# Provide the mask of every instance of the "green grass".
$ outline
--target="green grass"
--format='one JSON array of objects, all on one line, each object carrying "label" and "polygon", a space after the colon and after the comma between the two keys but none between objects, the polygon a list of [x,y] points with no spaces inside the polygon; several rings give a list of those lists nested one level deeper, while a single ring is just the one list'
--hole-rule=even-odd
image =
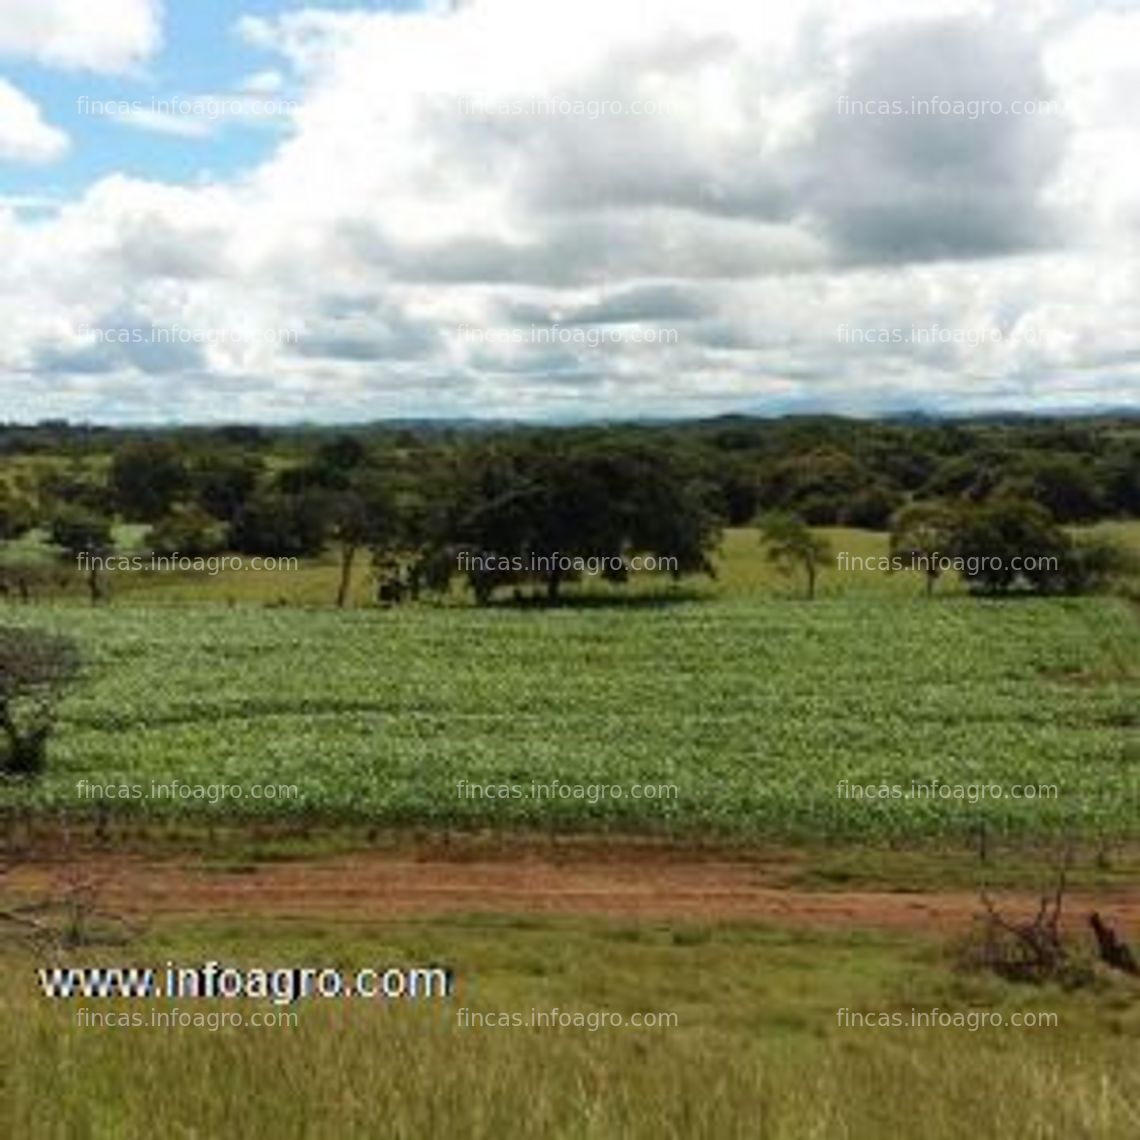
[{"label": "green grass", "polygon": [[[34,970],[41,960],[9,949],[0,952],[5,982],[0,998],[0,1135],[40,1140],[133,1140],[137,1137],[582,1137],[823,1137],[850,1140],[1038,1137],[1042,1140],[1123,1140],[1136,1135],[1140,1090],[1133,1048],[1140,1022],[1134,987],[1108,978],[1078,992],[1020,987],[948,970],[945,947],[856,932],[820,934],[743,927],[639,925],[507,919],[311,927],[285,923],[165,925],[131,948],[88,948],[64,954],[66,965],[196,963],[215,958],[228,965],[362,967],[442,961],[455,970],[459,989],[450,1001],[429,1006],[315,999],[298,1003],[295,1028],[83,1028],[76,1024],[77,1008],[151,1013],[149,1008],[218,1011],[223,1005],[191,1001],[48,1001],[38,993]],[[460,1028],[460,1008],[483,1013],[666,1013],[677,1019],[666,1028]],[[1001,1012],[1003,1025],[864,1028],[840,1023],[843,1008],[864,1014]],[[1055,1014],[1056,1025],[1028,1029],[1009,1026],[1013,1013]],[[238,1000],[223,1007],[248,1015],[266,1006]]]},{"label": "green grass", "polygon": [[[542,611],[451,609],[346,612],[238,607],[11,607],[12,620],[70,632],[90,662],[86,679],[65,703],[47,777],[34,791],[2,794],[51,807],[78,808],[77,780],[128,785],[178,780],[198,785],[296,784],[296,800],[241,801],[243,813],[313,815],[391,825],[499,825],[819,838],[967,835],[982,818],[999,831],[1034,836],[1065,830],[1135,836],[1140,758],[1135,746],[1139,643],[1135,608],[1122,599],[980,601],[862,596],[803,601],[760,599]],[[844,799],[836,793],[841,779],[860,784],[1054,784],[1056,799]],[[458,781],[482,785],[576,784],[622,788],[623,799],[460,798]],[[634,783],[674,785],[676,798],[633,799]],[[135,811],[174,810],[169,803],[144,800],[125,805]],[[191,801],[176,810],[218,815],[227,809]]]}]

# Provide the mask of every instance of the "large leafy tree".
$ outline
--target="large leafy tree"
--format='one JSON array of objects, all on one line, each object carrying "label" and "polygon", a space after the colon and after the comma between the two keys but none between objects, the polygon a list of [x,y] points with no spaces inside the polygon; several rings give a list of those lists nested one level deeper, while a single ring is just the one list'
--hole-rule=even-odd
[{"label": "large leafy tree", "polygon": [[955,526],[952,546],[953,554],[964,561],[962,576],[975,592],[1004,593],[1021,584],[1041,593],[1065,589],[1073,544],[1047,510],[1038,504],[1014,498],[1001,497],[961,512]]},{"label": "large leafy tree", "polygon": [[244,554],[278,557],[306,557],[318,555],[324,549],[329,527],[327,498],[318,492],[310,491],[302,494],[288,495],[273,491],[262,491],[250,497],[238,511],[227,532],[227,544],[229,548]]},{"label": "large leafy tree", "polygon": [[1097,484],[1093,467],[1087,462],[1072,456],[1060,456],[1028,461],[1022,474],[1010,479],[1004,489],[1004,494],[1030,499],[1046,509],[1056,521],[1063,524],[1087,522],[1101,515],[1104,509],[1103,495]]},{"label": "large leafy tree", "polygon": [[784,458],[762,468],[760,484],[760,505],[771,512],[796,515],[812,526],[836,525],[849,521],[854,525],[880,526],[897,503],[897,496],[892,496],[871,471],[848,453],[832,447],[816,447],[810,451]]},{"label": "large leafy tree", "polygon": [[231,523],[245,503],[254,493],[258,485],[263,465],[259,457],[232,452],[219,451],[200,455],[193,464],[191,478],[194,495],[199,506],[220,522]]},{"label": "large leafy tree", "polygon": [[635,553],[668,559],[675,575],[712,571],[708,551],[716,538],[717,520],[707,504],[712,494],[681,461],[666,451],[649,447],[617,446],[602,437],[554,444],[548,439],[475,449],[456,469],[449,507],[440,519],[441,548],[448,550],[452,559],[460,552],[470,555],[465,573],[479,601],[486,601],[496,586],[531,581],[543,583],[548,600],[556,601],[564,584],[578,576],[573,563],[592,560],[607,580],[621,582],[626,579],[625,563]]},{"label": "large leafy tree", "polygon": [[183,456],[174,444],[167,440],[147,438],[128,443],[118,449],[113,457],[110,473],[110,486],[117,506],[125,518],[154,523],[167,514],[175,502],[190,489],[190,476]]}]

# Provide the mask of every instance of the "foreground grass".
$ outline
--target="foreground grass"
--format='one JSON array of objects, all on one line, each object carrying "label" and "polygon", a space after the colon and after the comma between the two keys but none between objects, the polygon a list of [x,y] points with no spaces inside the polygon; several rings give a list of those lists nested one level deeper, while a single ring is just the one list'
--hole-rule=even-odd
[{"label": "foreground grass", "polygon": [[[314,929],[287,924],[163,926],[128,950],[90,947],[67,954],[67,964],[197,962],[213,957],[229,964],[359,966],[444,960],[456,970],[458,993],[435,1007],[317,1000],[299,1003],[293,1028],[82,1028],[76,1024],[76,1007],[133,1009],[148,1003],[49,1002],[38,994],[29,954],[0,950],[0,1135],[40,1138],[231,1137],[719,1137],[935,1138],[1132,1138],[1140,1118],[1140,1081],[1132,1052],[1139,1024],[1135,991],[1111,980],[1075,994],[1015,987],[950,971],[942,947],[854,932],[822,935],[735,927],[698,928],[501,919]],[[658,1028],[461,1028],[458,1009],[482,1011],[671,1012],[677,1024]],[[903,1013],[937,1007],[946,1011],[1049,1012],[1058,1020],[1050,1027],[853,1028],[841,1025],[837,1010]]]}]

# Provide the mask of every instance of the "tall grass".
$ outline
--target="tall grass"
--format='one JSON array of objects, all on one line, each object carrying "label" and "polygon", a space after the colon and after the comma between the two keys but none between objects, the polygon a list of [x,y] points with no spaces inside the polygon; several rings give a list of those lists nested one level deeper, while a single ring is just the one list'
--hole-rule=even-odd
[{"label": "tall grass", "polygon": [[[367,963],[448,960],[457,970],[457,996],[436,1006],[312,1000],[298,1003],[295,1028],[84,1028],[75,1023],[78,1007],[149,1012],[149,1002],[47,1001],[36,989],[31,956],[0,951],[0,1136],[30,1140],[132,1140],[155,1137],[250,1140],[458,1137],[652,1138],[777,1138],[781,1140],[1021,1140],[1135,1140],[1140,1109],[1136,993],[1120,980],[1071,994],[952,974],[934,943],[855,932],[808,933],[735,926],[706,928],[506,919],[311,927],[288,921],[162,927],[136,947],[76,950],[67,964],[190,962],[213,956],[230,964]],[[949,1010],[1054,1011],[1058,1025],[1045,1028],[866,1028],[839,1024],[837,1007],[877,1011],[939,1008]],[[663,1028],[460,1027],[459,1006],[486,1011],[572,1010],[673,1011],[677,1024]],[[154,1002],[156,1008],[254,1010],[256,1003]]]},{"label": "tall grass", "polygon": [[124,1140],[185,1137],[281,1140],[288,1138],[562,1137],[726,1140],[731,1137],[838,1140],[1007,1140],[1024,1137],[1063,1140],[1133,1140],[1140,1132],[1140,1073],[1120,1040],[1046,1042],[999,1049],[938,1029],[856,1042],[825,1040],[790,1050],[772,1043],[743,1053],[710,1032],[682,1035],[516,1029],[431,1033],[412,1020],[356,1010],[349,1020],[322,1009],[306,1011],[294,1030],[60,1030],[58,1010],[43,1010],[0,1026],[0,1133],[23,1140]]}]

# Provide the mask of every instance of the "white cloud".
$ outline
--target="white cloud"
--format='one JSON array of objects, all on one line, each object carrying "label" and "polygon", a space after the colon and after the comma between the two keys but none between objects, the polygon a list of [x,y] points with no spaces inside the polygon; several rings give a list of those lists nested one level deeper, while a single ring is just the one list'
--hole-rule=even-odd
[{"label": "white cloud", "polygon": [[0,160],[27,163],[49,163],[61,157],[68,150],[69,142],[66,134],[45,122],[38,107],[20,91],[4,80],[0,78]]},{"label": "white cloud", "polygon": [[111,73],[127,71],[148,59],[161,46],[161,0],[3,0],[0,4],[0,55],[29,58],[51,66]]},{"label": "white cloud", "polygon": [[240,86],[243,91],[256,94],[271,94],[281,91],[285,85],[284,75],[279,71],[270,69],[258,72],[250,75],[245,78]]},{"label": "white cloud", "polygon": [[245,91],[237,94],[177,96],[167,99],[154,99],[148,106],[140,101],[105,102],[103,110],[113,120],[135,128],[178,137],[199,139],[211,137],[228,125],[265,128],[287,123],[297,104],[275,95]]},{"label": "white cloud", "polygon": [[207,138],[211,133],[211,120],[180,115],[144,107],[133,107],[122,113],[111,116],[117,121],[142,130],[184,138]]},{"label": "white cloud", "polygon": [[234,26],[238,36],[251,46],[279,53],[296,68],[304,72],[315,73],[325,66],[335,65],[338,52],[351,43],[357,34],[373,26],[377,16],[362,12],[338,12],[319,10],[304,10],[285,14],[277,19],[249,16],[240,17]]}]

